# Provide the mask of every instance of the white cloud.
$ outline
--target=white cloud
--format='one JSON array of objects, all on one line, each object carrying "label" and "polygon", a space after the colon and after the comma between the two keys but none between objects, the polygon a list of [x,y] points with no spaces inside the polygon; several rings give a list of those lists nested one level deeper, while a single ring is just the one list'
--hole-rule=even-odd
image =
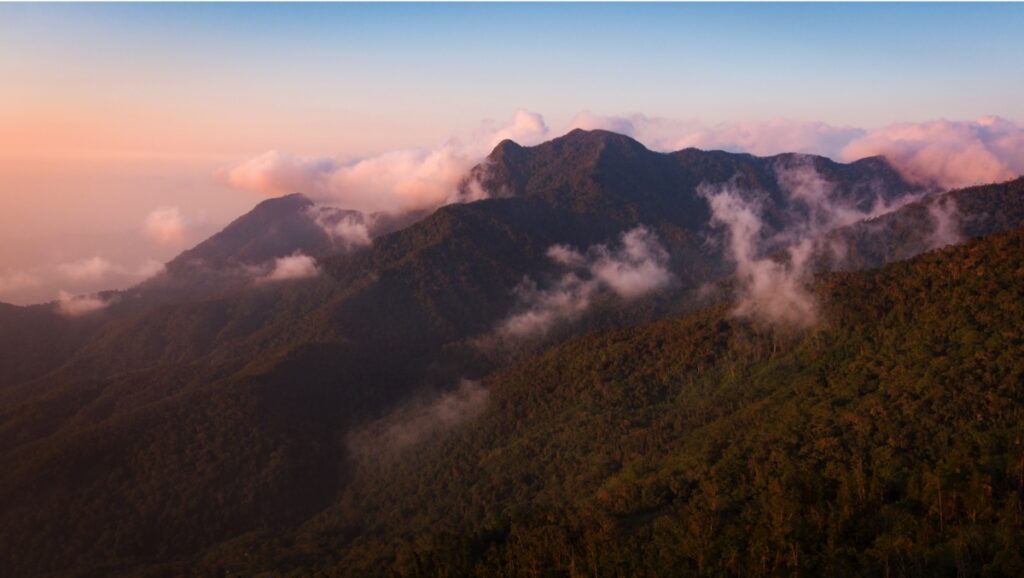
[{"label": "white cloud", "polygon": [[[777,232],[769,231],[762,217],[764,192],[739,188],[734,182],[713,186],[702,184],[697,191],[708,201],[713,223],[726,231],[726,255],[736,264],[737,302],[735,314],[773,323],[801,326],[812,325],[817,319],[819,306],[809,287],[812,260],[819,254],[841,260],[846,257],[847,249],[838,239],[826,239],[825,232],[876,217],[919,199],[920,195],[910,194],[886,204],[880,194],[869,209],[863,210],[843,201],[833,184],[818,173],[808,157],[792,157],[775,164],[774,169],[779,186],[792,204],[785,229]],[[935,227],[933,244],[952,239],[957,234],[955,205],[948,203],[932,211]]]},{"label": "white cloud", "polygon": [[497,333],[502,337],[519,338],[545,333],[558,322],[574,320],[590,306],[593,294],[598,290],[597,281],[583,279],[571,272],[566,274],[553,286],[541,291],[532,280],[527,279],[515,290],[522,305],[521,311],[510,316],[499,325]]},{"label": "white cloud", "polygon": [[371,230],[377,218],[375,215],[368,215],[364,213],[355,213],[325,206],[312,206],[309,213],[314,220],[331,238],[335,245],[347,250],[369,245],[372,243],[372,237]]},{"label": "white cloud", "polygon": [[504,337],[518,338],[545,333],[558,322],[574,320],[589,308],[596,293],[602,289],[608,289],[622,299],[632,300],[666,287],[673,279],[667,267],[669,256],[658,240],[656,235],[645,227],[639,226],[622,234],[619,246],[614,249],[602,244],[592,246],[584,253],[563,245],[554,245],[548,249],[547,255],[552,261],[569,269],[553,286],[542,290],[529,278],[516,289],[521,309],[499,324],[497,334]]},{"label": "white cloud", "polygon": [[289,256],[278,258],[274,261],[272,270],[265,276],[259,279],[260,281],[271,282],[312,278],[318,276],[320,272],[318,267],[314,258],[300,253],[296,253]]},{"label": "white cloud", "polygon": [[70,317],[79,317],[105,308],[111,303],[96,295],[74,295],[64,291],[60,291],[58,296],[57,307],[57,311],[61,314]]}]

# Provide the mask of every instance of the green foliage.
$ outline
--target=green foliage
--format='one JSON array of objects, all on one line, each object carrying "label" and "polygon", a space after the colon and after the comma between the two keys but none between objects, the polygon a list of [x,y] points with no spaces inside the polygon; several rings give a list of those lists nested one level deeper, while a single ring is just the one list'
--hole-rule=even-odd
[{"label": "green foliage", "polygon": [[816,289],[826,307],[825,322],[807,333],[772,329],[729,317],[726,307],[640,327],[580,337],[488,380],[492,401],[487,413],[440,440],[390,459],[366,460],[336,504],[306,525],[292,545],[262,539],[264,557],[249,567],[331,575],[458,576],[675,576],[679,575],[1018,576],[1024,569],[1020,546],[1024,541],[1024,284],[1024,233],[1018,232],[928,255],[866,274],[837,274],[823,278]]}]

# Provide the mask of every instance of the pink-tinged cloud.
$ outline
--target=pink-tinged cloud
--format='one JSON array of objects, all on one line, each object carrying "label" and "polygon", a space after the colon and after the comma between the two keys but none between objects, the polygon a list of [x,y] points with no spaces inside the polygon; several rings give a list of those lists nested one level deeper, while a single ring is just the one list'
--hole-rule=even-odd
[{"label": "pink-tinged cloud", "polygon": [[272,195],[302,192],[326,204],[369,212],[396,213],[433,208],[444,204],[476,200],[487,195],[478,187],[461,187],[470,171],[498,142],[507,138],[527,146],[576,128],[608,130],[630,136],[654,150],[668,152],[685,148],[716,149],[765,156],[791,152],[823,155],[837,160],[852,161],[868,156],[883,155],[907,178],[921,184],[951,187],[1009,179],[1024,172],[1024,129],[1006,119],[987,117],[973,121],[942,121],[897,124],[871,131],[851,126],[835,126],[822,122],[780,119],[766,121],[707,124],[698,120],[676,120],[635,114],[630,116],[603,116],[584,111],[575,116],[563,131],[550,131],[540,115],[521,110],[507,123],[486,122],[468,138],[450,140],[435,148],[394,151],[346,163],[330,158],[301,157],[274,150],[220,171],[218,179],[230,187]]},{"label": "pink-tinged cloud", "polygon": [[602,289],[609,290],[623,300],[633,300],[668,286],[674,278],[668,268],[669,255],[653,232],[642,225],[621,234],[619,246],[613,248],[604,244],[592,245],[584,253],[564,245],[552,245],[547,252],[547,258],[569,270],[551,287],[542,290],[529,278],[517,288],[520,305],[519,311],[498,325],[497,335],[508,338],[519,338],[544,334],[559,322],[570,321],[582,315],[590,306],[596,293]]},{"label": "pink-tinged cloud", "polygon": [[78,317],[101,310],[107,307],[111,303],[96,295],[74,295],[64,291],[60,291],[56,305],[57,312],[68,317]]},{"label": "pink-tinged cloud", "polygon": [[838,127],[819,122],[776,119],[767,121],[727,123],[708,125],[698,120],[681,120],[651,117],[640,114],[628,116],[600,116],[586,111],[574,116],[569,128],[604,129],[633,137],[653,150],[668,152],[693,147],[708,150],[722,150],[766,156],[787,152],[811,153],[834,157],[852,140],[865,134],[864,130],[853,127]]},{"label": "pink-tinged cloud", "polygon": [[907,123],[895,124],[872,132],[851,142],[843,149],[842,158],[849,160],[875,155],[884,155],[907,179],[922,184],[951,188],[1012,179],[1024,173],[1024,129],[1006,119],[990,116],[971,121],[951,121],[943,120],[921,123]]},{"label": "pink-tinged cloud", "polygon": [[302,192],[326,204],[369,212],[401,212],[428,209],[460,200],[459,186],[471,168],[482,160],[499,141],[510,138],[524,144],[535,144],[549,135],[541,115],[518,110],[511,122],[502,124],[486,123],[466,140],[453,139],[436,148],[394,151],[350,162],[342,162],[327,158],[305,158],[277,151],[269,152],[221,171],[217,176],[220,181],[233,188],[273,195]]},{"label": "pink-tinged cloud", "polygon": [[181,245],[185,240],[187,229],[187,224],[180,211],[177,207],[161,207],[148,214],[144,221],[144,232],[150,238],[162,244],[169,245]]},{"label": "pink-tinged cloud", "polygon": [[296,253],[290,256],[278,258],[274,262],[273,268],[270,273],[260,279],[260,281],[267,282],[274,282],[291,280],[306,279],[318,276],[320,272],[318,267],[314,258],[300,253]]},{"label": "pink-tinged cloud", "polygon": [[569,128],[603,129],[621,133],[635,138],[654,150],[673,151],[688,147],[725,150],[767,156],[788,152],[816,154],[844,161],[853,161],[870,156],[883,155],[909,180],[924,185],[948,188],[1012,179],[1024,173],[1024,128],[1009,120],[993,116],[970,121],[937,121],[895,124],[874,130],[843,126],[835,126],[820,122],[780,119],[758,122],[743,122],[708,125],[696,120],[679,120],[649,117],[639,114],[628,116],[602,116],[586,112],[576,115]]}]

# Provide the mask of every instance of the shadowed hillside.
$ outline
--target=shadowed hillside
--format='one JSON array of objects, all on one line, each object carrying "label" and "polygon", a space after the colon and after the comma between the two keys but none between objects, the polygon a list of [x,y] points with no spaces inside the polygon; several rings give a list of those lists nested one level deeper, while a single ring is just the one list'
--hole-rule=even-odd
[{"label": "shadowed hillside", "polygon": [[[464,184],[485,188],[493,198],[439,209],[407,226],[388,220],[370,245],[339,248],[300,194],[269,201],[169,264],[166,277],[123,292],[103,293],[105,308],[70,318],[51,305],[0,309],[0,505],[0,568],[14,574],[57,573],[139,574],[148,564],[187,575],[201,557],[276,568],[305,567],[303,548],[356,574],[393,566],[406,574],[430,574],[431,563],[454,568],[521,568],[519,559],[569,572],[565,557],[607,555],[608,568],[644,573],[625,557],[669,506],[646,494],[613,507],[597,504],[593,519],[574,516],[640,450],[651,463],[705,453],[687,433],[732,415],[786,380],[772,360],[787,359],[793,376],[805,381],[805,364],[848,354],[820,335],[845,328],[842,287],[895,272],[828,278],[818,286],[830,308],[827,327],[810,335],[777,335],[727,317],[725,306],[649,327],[651,321],[726,300],[733,263],[723,254],[724,234],[712,225],[706,186],[732,186],[760,208],[767,232],[784,232],[808,216],[797,192],[808,177],[836,204],[859,213],[919,197],[883,160],[873,158],[846,165],[800,154],[766,158],[692,149],[663,155],[614,133],[578,131],[530,149],[504,141]],[[909,256],[930,247],[934,226],[913,228],[920,204],[893,213],[896,225],[857,236],[858,247],[904,247],[898,250],[862,248],[857,268]],[[964,219],[963,234],[978,235],[1020,226],[1019,212],[991,213],[986,195],[1018,207],[1020,181],[953,192]],[[353,440],[381,430],[385,439],[417,440],[421,430],[444,440],[376,471]],[[274,260],[297,252],[316,257],[315,277],[275,282],[266,279]],[[460,428],[448,439],[428,419],[486,406],[480,438]],[[555,305],[572,307],[573,316],[555,317],[549,332],[523,337],[503,331],[509,319],[544,320]],[[560,554],[528,551],[514,528],[536,528],[545,504],[553,517],[531,538],[562,549]],[[626,530],[618,548],[585,537],[581,520]],[[689,408],[704,408],[701,418],[666,407],[684,382],[696,384]],[[642,336],[680,326],[674,359],[646,355],[671,339]],[[778,543],[750,539],[771,567],[789,569]],[[543,445],[579,431],[588,436],[571,456]],[[434,475],[473,500],[448,502],[420,471]],[[635,325],[642,327],[582,338],[534,358],[544,348],[584,332]],[[481,460],[501,469],[476,483],[466,469]],[[651,411],[673,416],[651,440],[633,429],[659,423]],[[601,340],[649,339],[623,355]],[[388,430],[395,415],[413,416],[422,427]],[[534,387],[553,378],[551,362],[565,383],[549,391]],[[655,494],[686,501],[689,485],[668,492],[659,486]],[[736,568],[756,567],[746,541]],[[744,390],[740,376],[763,375],[756,388]],[[955,251],[914,263],[960,259]],[[605,383],[625,379],[636,393]],[[437,517],[443,506],[465,518]],[[434,460],[451,443],[451,461]],[[899,306],[910,316],[923,302]],[[850,303],[875,303],[865,292]],[[402,511],[383,504],[410,500]]]}]

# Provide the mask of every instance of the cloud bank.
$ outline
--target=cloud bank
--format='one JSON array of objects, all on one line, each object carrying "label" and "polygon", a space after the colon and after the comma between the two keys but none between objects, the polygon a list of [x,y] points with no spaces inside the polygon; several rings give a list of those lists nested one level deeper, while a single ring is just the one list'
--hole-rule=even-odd
[{"label": "cloud bank", "polygon": [[[824,256],[840,262],[847,257],[846,247],[825,235],[830,231],[890,212],[919,199],[921,195],[908,195],[887,204],[880,194],[869,209],[861,209],[846,202],[838,195],[835,186],[816,171],[810,157],[796,157],[777,162],[773,168],[780,187],[790,202],[788,222],[783,230],[774,232],[764,219],[762,212],[766,192],[741,188],[734,182],[715,185],[702,184],[697,191],[707,200],[712,216],[712,224],[725,231],[725,254],[735,264],[736,300],[735,315],[774,324],[801,327],[817,322],[819,307],[810,286],[815,258]],[[957,242],[960,235],[955,203],[950,198],[928,205],[934,227],[926,246],[934,248]]]},{"label": "cloud bank", "polygon": [[460,186],[471,168],[478,163],[503,139],[510,138],[524,144],[535,144],[548,136],[548,129],[540,115],[521,110],[516,112],[512,120],[505,124],[484,123],[479,130],[467,139],[453,139],[433,149],[415,149],[395,151],[347,162],[329,158],[305,158],[278,151],[270,151],[257,157],[224,169],[216,177],[230,187],[274,196],[296,192],[302,192],[322,203],[365,212],[388,212],[395,213],[422,210],[464,200]]},{"label": "cloud bank", "polygon": [[778,119],[760,122],[743,122],[708,125],[698,120],[676,120],[635,114],[630,116],[600,116],[586,111],[576,115],[570,123],[570,129],[581,128],[585,130],[604,129],[633,137],[653,150],[668,152],[693,147],[707,150],[716,149],[767,156],[785,152],[812,153],[836,158],[849,142],[864,135],[866,131],[852,127],[835,127],[822,122],[813,122]]},{"label": "cloud bank", "polygon": [[932,122],[895,124],[869,133],[851,142],[843,149],[842,159],[854,159],[874,155],[884,155],[909,180],[923,184],[951,188],[1008,180],[1024,174],[1024,129],[1006,119],[990,116],[971,121],[958,122],[942,120]]},{"label": "cloud bank", "polygon": [[547,256],[554,262],[569,270],[550,287],[541,290],[532,279],[526,279],[516,290],[520,304],[519,311],[498,324],[497,335],[508,338],[520,338],[544,334],[558,322],[574,320],[587,310],[597,292],[605,288],[624,300],[632,300],[667,286],[673,278],[668,268],[669,255],[653,233],[641,225],[622,234],[619,246],[612,248],[602,244],[592,246],[584,253],[564,245],[554,245],[548,249]]},{"label": "cloud bank", "polygon": [[885,156],[906,179],[922,185],[949,188],[1007,180],[1024,174],[1024,128],[1009,120],[994,116],[965,121],[940,120],[916,123],[898,123],[873,130],[815,122],[781,119],[757,122],[743,122],[708,125],[695,120],[685,121],[648,117],[640,114],[629,116],[599,116],[585,111],[576,116],[570,124],[571,128],[604,129],[632,136],[654,150],[673,151],[688,147],[744,152],[764,156],[788,152],[816,154],[847,162],[878,155]]},{"label": "cloud bank", "polygon": [[322,203],[367,212],[401,213],[483,198],[487,193],[465,182],[470,169],[481,161],[499,141],[508,138],[527,146],[577,128],[608,130],[632,136],[653,150],[668,152],[690,147],[751,153],[762,157],[787,152],[816,154],[847,162],[883,154],[906,179],[923,185],[946,188],[1010,179],[1024,173],[1024,130],[1014,122],[993,116],[967,121],[938,121],[896,124],[876,129],[832,125],[822,122],[781,119],[761,121],[707,124],[697,120],[676,120],[635,114],[628,116],[603,116],[588,112],[577,113],[562,131],[550,131],[541,115],[520,109],[508,123],[484,122],[478,130],[464,139],[454,138],[437,147],[395,151],[350,161],[304,157],[274,150],[221,170],[216,179],[231,187],[273,196],[302,191]]}]

